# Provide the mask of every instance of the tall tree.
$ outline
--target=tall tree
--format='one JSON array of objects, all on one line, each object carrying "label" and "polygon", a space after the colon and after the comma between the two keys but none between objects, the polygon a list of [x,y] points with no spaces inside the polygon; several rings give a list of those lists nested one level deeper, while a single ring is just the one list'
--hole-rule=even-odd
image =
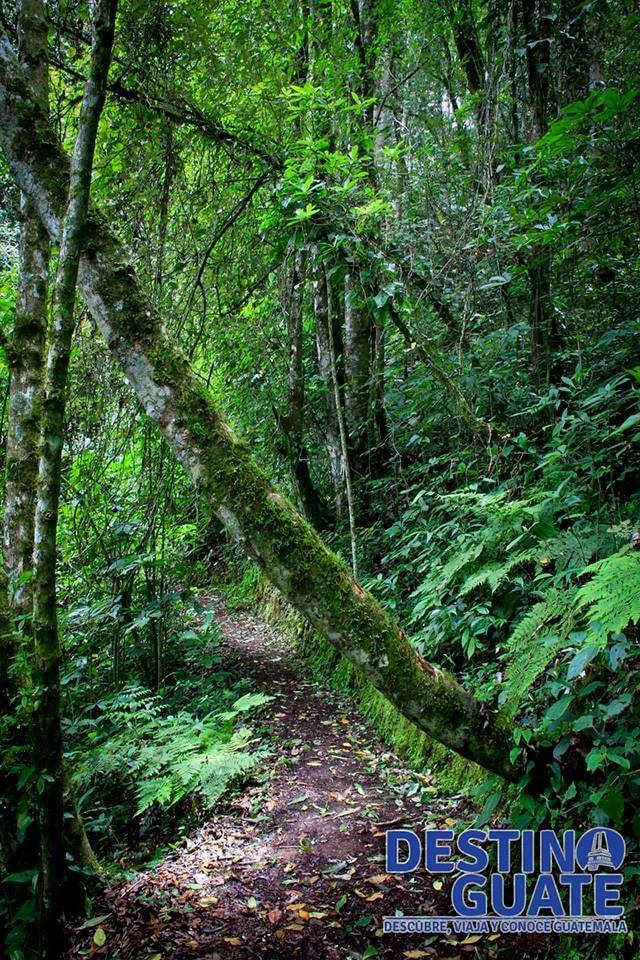
[{"label": "tall tree", "polygon": [[114,34],[117,0],[95,0],[92,10],[92,46],[87,80],[85,84],[75,145],[69,169],[68,198],[61,224],[51,332],[46,364],[39,457],[34,539],[33,633],[34,637],[34,680],[37,702],[33,735],[34,761],[42,785],[38,793],[41,863],[40,888],[40,954],[43,960],[60,956],[63,949],[64,883],[65,871],[64,818],[64,784],[60,697],[60,641],[57,619],[56,579],[57,555],[57,531],[68,368],[74,327],[74,310],[79,261],[84,240],[97,129],[104,102]]},{"label": "tall tree", "polygon": [[308,258],[305,251],[293,250],[290,290],[285,307],[288,338],[289,366],[288,371],[288,393],[284,415],[279,417],[293,477],[297,501],[303,515],[319,530],[323,527],[325,520],[325,507],[314,485],[309,466],[309,456],[304,437],[305,423],[304,332],[304,296]]},{"label": "tall tree", "polygon": [[[21,657],[20,678],[17,674],[16,657],[20,650],[30,651],[32,599],[32,566],[36,477],[46,330],[49,263],[49,237],[40,219],[24,193],[20,208],[20,268],[18,294],[11,332],[4,345],[9,369],[9,403],[6,441],[3,556],[5,574],[1,588],[5,624],[0,629],[2,649],[0,655],[4,675],[0,686],[7,707],[2,712],[8,719],[10,702],[20,686],[28,684],[27,656]],[[17,12],[18,56],[34,98],[44,113],[48,114],[47,20],[41,0],[21,0]],[[31,827],[22,843],[18,843],[17,821],[29,822],[26,812],[27,794],[19,796],[7,762],[0,764],[0,801],[4,826],[0,840],[7,872],[17,872],[29,866],[36,855],[36,831]],[[27,731],[15,727],[7,730],[3,749],[26,747]]]},{"label": "tall tree", "polygon": [[[548,131],[550,103],[552,93],[551,74],[551,46],[553,41],[552,28],[555,16],[546,0],[522,0],[521,14],[526,56],[530,112],[530,139],[533,144]],[[552,256],[548,246],[533,248],[528,266],[530,292],[531,368],[536,382],[549,382],[552,375],[553,358],[561,344],[560,333],[554,311],[552,295]]]}]

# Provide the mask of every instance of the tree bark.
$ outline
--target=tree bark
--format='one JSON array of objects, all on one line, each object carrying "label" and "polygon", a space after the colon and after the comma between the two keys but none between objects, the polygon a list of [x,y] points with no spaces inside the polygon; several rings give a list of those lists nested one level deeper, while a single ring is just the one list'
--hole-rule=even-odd
[{"label": "tree bark", "polygon": [[[15,793],[15,784],[8,771],[8,763],[4,755],[13,740],[13,732],[10,720],[12,704],[12,679],[10,673],[10,659],[12,655],[13,640],[11,636],[12,623],[7,600],[7,583],[4,568],[0,565],[0,878],[12,871],[12,865],[15,848],[16,806],[14,801]],[[0,924],[0,942],[3,942],[3,932]]]},{"label": "tree bark", "polygon": [[[532,144],[545,135],[548,129],[549,106],[551,94],[551,12],[546,0],[522,0],[522,24],[524,32],[531,117],[530,139]],[[550,382],[553,369],[553,353],[560,345],[560,334],[554,318],[552,291],[552,255],[548,247],[533,248],[528,268],[530,288],[531,369],[534,380],[539,384]],[[544,185],[543,176],[539,184]]]},{"label": "tree bark", "polygon": [[302,514],[318,529],[322,529],[325,522],[325,507],[315,487],[310,473],[308,452],[304,441],[305,409],[303,315],[307,257],[301,250],[293,252],[293,265],[291,277],[291,293],[287,307],[288,350],[289,356],[287,409],[280,425],[285,435],[285,444],[295,487],[297,501]]},{"label": "tree bark", "polygon": [[345,469],[333,383],[331,347],[335,337],[330,335],[329,324],[329,308],[328,285],[325,269],[319,258],[317,249],[313,248],[311,256],[312,260],[313,305],[315,325],[318,367],[324,385],[326,420],[325,435],[337,514],[341,514],[345,488]]},{"label": "tree bark", "polygon": [[[231,535],[260,566],[288,600],[406,716],[427,733],[456,752],[505,777],[515,779],[519,775],[509,759],[510,729],[484,704],[479,703],[449,675],[420,658],[393,619],[350,576],[346,568],[271,483],[251,457],[248,446],[237,438],[181,353],[169,339],[158,316],[103,217],[93,209],[87,225],[87,236],[79,274],[79,287],[100,331],[152,420],[156,422],[176,456]],[[22,75],[5,43],[0,46],[0,140],[12,175],[34,202],[52,238],[59,238],[67,161],[48,124],[28,96]]]},{"label": "tree bark", "polygon": [[[5,350],[9,369],[9,405],[7,431],[2,582],[0,586],[0,660],[2,664],[0,679],[0,716],[8,719],[20,687],[30,685],[26,657],[20,660],[20,675],[14,659],[21,649],[28,652],[31,636],[32,587],[31,583],[36,477],[47,315],[47,299],[49,264],[49,237],[37,213],[26,196],[22,193],[20,231],[20,276],[12,331]],[[6,872],[17,872],[32,867],[37,858],[37,830],[33,824],[19,843],[18,819],[24,817],[29,799],[26,791],[20,791],[7,763],[0,756],[0,859]],[[18,56],[34,98],[44,113],[48,112],[47,22],[41,0],[22,0],[17,9]],[[29,754],[27,724],[20,719],[13,725],[7,724],[0,732],[0,753],[10,748],[23,748],[25,757]]]},{"label": "tree bark", "polygon": [[469,91],[472,95],[478,98],[476,109],[476,116],[479,133],[483,132],[487,121],[486,110],[485,63],[474,15],[470,0],[447,0],[447,12],[452,31],[457,54],[464,71]]},{"label": "tree bark", "polygon": [[350,267],[345,274],[344,287],[344,307],[345,327],[344,360],[346,385],[345,408],[351,461],[356,481],[366,478],[369,473],[368,423],[371,376],[372,319],[368,310],[358,303],[357,276],[354,272],[354,267]]},{"label": "tree bark", "polygon": [[30,614],[32,602],[31,582],[27,578],[32,566],[35,489],[37,470],[37,450],[40,420],[46,327],[49,256],[49,236],[28,200],[23,196],[21,206],[20,245],[20,279],[9,356],[9,370],[10,380],[6,462],[4,528],[4,562],[8,580],[9,599],[13,615],[23,618]]},{"label": "tree bark", "polygon": [[[47,298],[49,267],[49,237],[40,219],[26,196],[21,195],[20,252],[20,279],[8,360],[10,381],[6,460],[4,523],[4,562],[8,580],[10,608],[16,617],[25,617],[31,612],[32,600],[31,584],[27,578],[32,565],[35,492],[47,315]],[[34,98],[46,114],[48,107],[47,22],[41,0],[22,0],[19,8],[18,29],[18,55]]]},{"label": "tree bark", "polygon": [[116,0],[96,0],[93,10],[93,42],[88,76],[84,91],[74,152],[71,160],[67,203],[61,227],[51,336],[46,365],[39,456],[33,563],[33,584],[34,683],[39,691],[33,733],[34,762],[42,786],[37,796],[41,862],[39,923],[40,955],[43,960],[61,957],[64,943],[64,903],[63,894],[65,874],[64,814],[64,778],[61,724],[60,665],[61,655],[57,619],[56,581],[57,525],[59,504],[67,377],[74,325],[74,312],[77,276],[89,202],[90,185],[97,130],[106,92],[106,83],[114,35]]}]

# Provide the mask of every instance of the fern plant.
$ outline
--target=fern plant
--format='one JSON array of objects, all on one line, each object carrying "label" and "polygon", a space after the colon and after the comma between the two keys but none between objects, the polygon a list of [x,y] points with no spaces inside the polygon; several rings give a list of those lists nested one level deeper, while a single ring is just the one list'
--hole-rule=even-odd
[{"label": "fern plant", "polygon": [[231,781],[250,770],[264,753],[264,748],[248,726],[240,722],[245,715],[272,699],[261,693],[247,694],[235,700],[227,709],[210,714],[201,719],[186,710],[171,713],[158,697],[139,684],[130,684],[115,695],[100,702],[101,714],[95,724],[90,748],[79,751],[74,758],[76,787],[81,791],[113,789],[119,803],[128,796],[137,816],[154,805],[164,808],[174,806],[190,794],[198,794],[208,807],[218,801]]},{"label": "fern plant", "polygon": [[575,622],[574,600],[576,589],[565,591],[551,588],[541,600],[529,609],[517,625],[507,643],[509,661],[505,673],[505,680],[500,700],[508,714],[515,714],[524,695],[543,672],[564,644]]},{"label": "fern plant", "polygon": [[592,578],[579,589],[576,600],[576,607],[593,622],[597,622],[607,632],[616,633],[625,629],[630,624],[637,624],[640,620],[640,555],[627,547],[615,554],[588,566],[584,572],[594,574]]},{"label": "fern plant", "polygon": [[[618,634],[630,625],[640,623],[640,556],[628,546],[616,553],[580,569],[580,575],[593,574],[583,585],[562,589],[550,587],[539,602],[526,613],[510,637],[507,645],[509,662],[505,672],[505,682],[500,698],[508,712],[515,712],[524,694],[540,676],[569,638],[572,630],[578,625],[598,627],[598,642],[594,644],[595,635],[592,630],[579,634],[582,639],[577,645],[579,654],[581,648],[594,648],[605,645],[608,636]],[[575,548],[568,537],[564,536],[553,542],[553,547],[565,542],[575,559]],[[583,547],[583,556],[594,549],[593,539]],[[554,551],[546,548],[547,556]]]}]

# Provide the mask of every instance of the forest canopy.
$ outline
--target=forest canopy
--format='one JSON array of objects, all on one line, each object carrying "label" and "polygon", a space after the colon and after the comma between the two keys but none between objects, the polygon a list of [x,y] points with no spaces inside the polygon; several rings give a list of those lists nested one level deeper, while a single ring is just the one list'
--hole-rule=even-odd
[{"label": "forest canopy", "polygon": [[385,713],[384,738],[419,740],[422,766],[471,796],[479,826],[505,818],[513,828],[614,828],[637,853],[640,791],[640,456],[639,268],[640,16],[634,4],[609,0],[308,0],[57,2],[14,0],[0,10],[0,359],[4,556],[0,598],[0,904],[10,958],[61,957],[71,902],[108,887],[117,869],[132,869],[206,818],[277,749],[258,728],[274,692],[225,658],[219,606],[257,612],[276,607],[298,634],[292,655],[301,671],[318,682],[318,664]]}]

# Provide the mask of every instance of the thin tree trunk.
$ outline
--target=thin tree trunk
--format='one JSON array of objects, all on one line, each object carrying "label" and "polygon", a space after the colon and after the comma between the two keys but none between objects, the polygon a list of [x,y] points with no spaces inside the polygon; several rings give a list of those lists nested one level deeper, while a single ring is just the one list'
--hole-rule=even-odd
[{"label": "thin tree trunk", "polygon": [[341,516],[345,485],[345,467],[338,421],[338,409],[333,387],[332,365],[334,361],[332,350],[333,337],[329,330],[329,309],[328,284],[324,267],[318,256],[317,249],[313,248],[312,255],[313,299],[318,367],[324,385],[325,395],[326,425],[325,434],[337,514]]},{"label": "thin tree trunk", "polygon": [[37,452],[41,407],[47,313],[47,297],[49,254],[49,237],[27,199],[23,195],[21,207],[20,250],[20,279],[9,356],[10,391],[7,436],[4,521],[4,562],[8,580],[10,605],[14,616],[24,618],[30,614],[32,603],[31,583],[28,577],[32,566],[35,493],[37,470]]},{"label": "thin tree trunk", "polygon": [[[2,604],[0,654],[2,663],[0,716],[8,717],[13,696],[29,684],[28,658],[21,658],[19,677],[14,659],[22,647],[26,653],[30,648],[32,597],[31,580],[37,459],[47,314],[47,298],[49,263],[49,237],[37,213],[26,196],[21,194],[20,273],[12,335],[5,348],[9,371],[9,404],[7,429],[3,545],[4,570],[0,590]],[[41,0],[22,0],[17,10],[18,56],[34,98],[46,116],[48,109],[47,22]],[[27,796],[19,791],[5,761],[0,756],[0,790],[2,859],[7,872],[17,872],[32,867],[37,857],[37,827],[32,824],[20,843],[17,822],[20,817],[25,823]],[[25,723],[1,729],[0,751],[20,745],[28,753],[29,734]]]},{"label": "thin tree trunk", "polygon": [[370,467],[372,476],[377,477],[381,475],[382,471],[390,456],[389,439],[389,433],[384,402],[385,384],[384,378],[385,370],[385,326],[375,319],[372,332],[373,338],[372,351],[373,355],[369,405],[369,431],[368,442],[370,453]]},{"label": "thin tree trunk", "polygon": [[280,420],[296,493],[296,499],[303,515],[319,530],[325,525],[325,508],[312,480],[309,468],[309,458],[304,439],[305,409],[303,315],[307,258],[303,251],[298,250],[293,253],[293,266],[291,278],[291,293],[286,309],[289,361],[287,410]]},{"label": "thin tree trunk", "polygon": [[349,447],[356,481],[360,481],[368,476],[369,470],[368,424],[371,375],[372,318],[368,310],[359,304],[355,270],[352,266],[346,271],[344,280],[345,328],[344,359],[346,388],[345,400],[346,424],[348,429]]},{"label": "thin tree trunk", "polygon": [[[511,736],[505,722],[464,690],[452,677],[419,657],[393,619],[349,575],[345,567],[277,490],[251,458],[248,446],[237,438],[181,353],[166,336],[161,321],[103,217],[95,211],[87,224],[87,241],[80,265],[79,288],[109,347],[142,402],[149,417],[157,423],[175,455],[232,536],[261,567],[288,600],[404,714],[428,734],[464,756],[509,779],[519,776],[509,759]],[[63,207],[66,160],[49,126],[29,98],[20,71],[5,43],[0,45],[0,140],[12,175],[35,204],[52,238],[58,238]]]},{"label": "thin tree trunk", "polygon": [[471,0],[447,0],[447,12],[458,56],[466,77],[469,92],[477,98],[476,117],[479,133],[484,134],[487,122],[484,55],[481,46]]},{"label": "thin tree trunk", "polygon": [[70,168],[68,200],[61,228],[51,336],[46,365],[35,516],[33,598],[34,674],[40,691],[34,725],[34,762],[43,785],[38,794],[38,814],[41,856],[39,927],[41,959],[61,957],[64,942],[63,889],[65,873],[64,816],[64,783],[60,691],[60,647],[57,620],[56,583],[57,523],[59,503],[67,376],[74,325],[74,309],[78,268],[88,209],[92,167],[98,124],[104,101],[114,32],[116,0],[97,0],[92,12],[93,41],[89,71],[80,112],[78,132]]},{"label": "thin tree trunk", "polygon": [[[531,116],[530,141],[535,142],[547,132],[551,86],[551,13],[546,0],[522,0],[522,24],[524,32]],[[560,334],[554,319],[551,285],[552,273],[552,256],[549,247],[537,247],[532,250],[528,270],[530,285],[531,368],[534,381],[540,384],[549,383],[553,368],[553,353],[560,345]],[[544,179],[540,178],[540,185],[544,186]]]},{"label": "thin tree trunk", "polygon": [[[12,622],[7,600],[7,583],[4,568],[0,565],[0,877],[12,872],[13,859],[15,850],[16,819],[15,784],[8,771],[8,764],[4,755],[6,749],[11,745],[13,738],[12,725],[9,720],[12,707],[12,681],[10,669],[10,658],[13,653]],[[3,930],[0,924],[0,942],[3,942]]]},{"label": "thin tree trunk", "polygon": [[345,413],[342,402],[336,360],[336,350],[333,332],[335,328],[333,315],[334,311],[331,298],[329,302],[329,320],[328,324],[329,352],[334,400],[339,431],[344,466],[345,482],[350,538],[352,569],[353,577],[357,580],[358,574],[357,551],[357,531],[354,494],[351,467],[351,458],[345,420]]}]

